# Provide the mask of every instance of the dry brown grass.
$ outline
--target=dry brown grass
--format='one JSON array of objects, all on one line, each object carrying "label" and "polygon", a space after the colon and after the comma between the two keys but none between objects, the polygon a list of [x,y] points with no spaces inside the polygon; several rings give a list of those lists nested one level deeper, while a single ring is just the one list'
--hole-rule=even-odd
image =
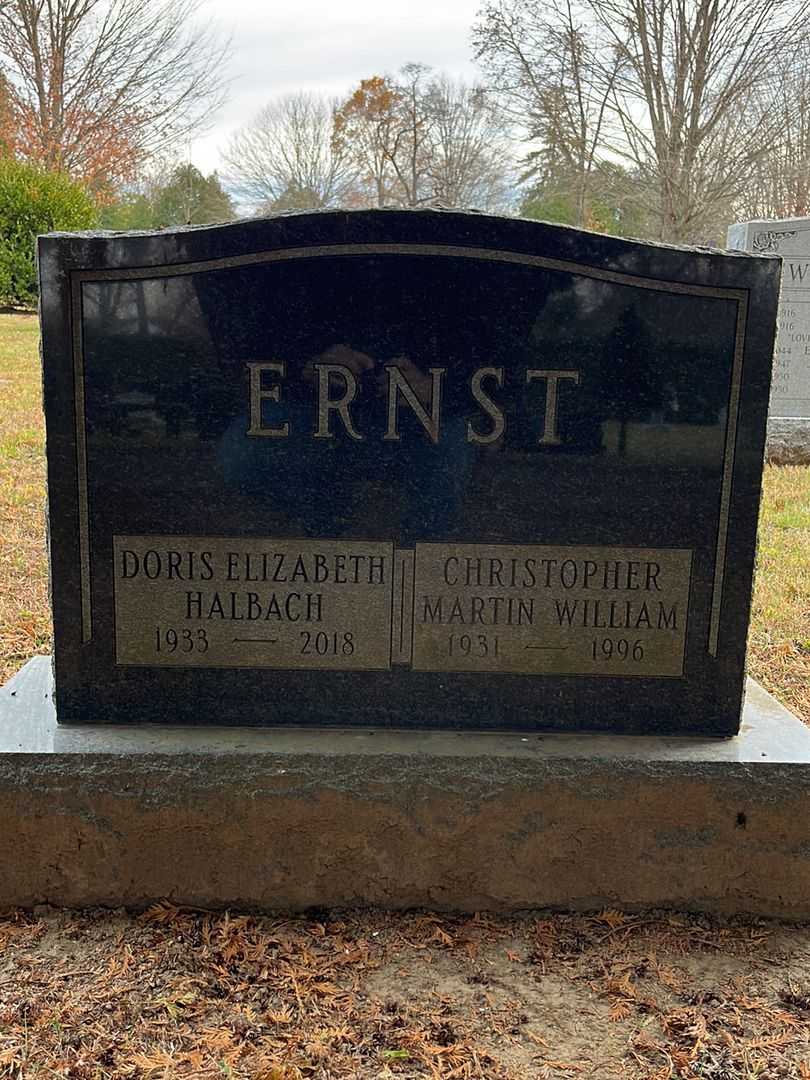
[{"label": "dry brown grass", "polygon": [[[43,420],[41,415],[37,323],[34,316],[0,314],[0,684],[32,655],[49,651],[50,643],[44,528]],[[810,724],[810,468],[766,468],[761,518],[758,572],[750,638],[749,665],[753,675]]]},{"label": "dry brown grass", "polygon": [[0,315],[0,684],[32,655],[47,652],[50,646],[51,630],[47,588],[47,566],[45,542],[45,490],[44,437],[38,352],[38,323],[34,315]]},{"label": "dry brown grass", "polygon": [[512,918],[340,912],[309,917],[263,917],[183,911],[162,903],[140,916],[106,912],[67,913],[46,909],[0,916],[0,1077],[79,1080],[388,1080],[534,1080],[565,1077],[592,1080],[808,1080],[810,1073],[810,928],[782,928],[756,923],[716,924],[701,918],[660,914],[530,915]]},{"label": "dry brown grass", "polygon": [[804,720],[810,724],[810,467],[767,468],[760,514],[757,575],[749,640],[749,669],[752,675]]}]

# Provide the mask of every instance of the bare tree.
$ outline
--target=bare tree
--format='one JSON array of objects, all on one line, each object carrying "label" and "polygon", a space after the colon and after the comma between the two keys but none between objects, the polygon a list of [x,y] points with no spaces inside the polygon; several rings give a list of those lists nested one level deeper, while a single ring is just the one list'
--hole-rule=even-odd
[{"label": "bare tree", "polygon": [[128,175],[147,157],[196,130],[208,120],[224,98],[223,63],[229,46],[220,42],[213,28],[194,23],[200,0],[6,0],[0,7],[0,64],[6,73],[21,130],[23,153],[47,166],[102,184]]},{"label": "bare tree", "polygon": [[505,210],[511,202],[513,165],[509,145],[504,133],[502,120],[481,89],[442,75],[431,81],[426,97],[426,112],[430,122],[430,150],[427,169],[433,199],[446,206],[465,207],[494,210]]},{"label": "bare tree", "polygon": [[659,238],[670,241],[702,239],[716,228],[716,218],[745,187],[753,171],[783,134],[787,116],[772,106],[774,57],[792,57],[808,46],[808,3],[804,0],[588,0],[608,43],[608,52],[621,58],[620,70],[611,100],[624,137],[620,148],[647,181],[651,204],[657,213]]},{"label": "bare tree", "polygon": [[389,151],[389,160],[397,180],[402,203],[408,207],[416,207],[430,198],[426,188],[426,180],[429,169],[430,145],[432,132],[428,111],[425,107],[425,81],[431,69],[424,64],[409,63],[402,68],[397,82],[395,99],[396,121],[393,127],[393,138]]},{"label": "bare tree", "polygon": [[774,64],[771,87],[760,110],[765,107],[774,111],[778,118],[778,130],[773,141],[766,146],[764,156],[757,160],[741,193],[734,201],[733,214],[738,219],[774,218],[810,215],[810,54],[803,54],[780,65]]},{"label": "bare tree", "polygon": [[313,209],[339,205],[346,201],[355,182],[357,169],[339,141],[334,139],[335,103],[322,96],[302,92],[281,97],[265,106],[252,123],[235,134],[222,156],[231,182],[240,195],[258,207],[278,209]]},{"label": "bare tree", "polygon": [[483,7],[472,33],[476,56],[507,117],[528,142],[540,143],[540,149],[529,154],[525,177],[556,178],[574,189],[576,224],[586,223],[588,197],[594,171],[604,150],[609,102],[617,72],[619,59],[601,50],[592,15],[572,0],[494,0]]},{"label": "bare tree", "polygon": [[574,172],[586,177],[600,161],[622,158],[629,164],[636,194],[656,222],[655,232],[662,241],[690,241],[714,235],[719,221],[740,196],[758,166],[784,133],[788,115],[774,106],[773,59],[793,59],[808,47],[808,0],[581,0],[583,7],[576,11],[571,0],[494,0],[484,10],[475,32],[477,49],[493,87],[515,112],[524,105],[530,134],[541,140],[546,153],[570,158]]}]

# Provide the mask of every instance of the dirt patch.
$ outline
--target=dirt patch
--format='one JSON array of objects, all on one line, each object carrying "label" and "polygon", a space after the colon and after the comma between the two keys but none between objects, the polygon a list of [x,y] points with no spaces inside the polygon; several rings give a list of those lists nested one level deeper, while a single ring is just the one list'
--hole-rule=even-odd
[{"label": "dirt patch", "polygon": [[99,911],[76,913],[48,909],[9,913],[0,922],[0,1076],[55,1076],[85,1080],[106,1078],[233,1077],[267,1080],[420,1077],[514,1080],[537,1077],[626,1077],[632,1080],[749,1080],[753,1078],[810,1078],[810,929],[662,914],[529,915],[509,918],[343,912],[291,918],[183,911],[164,903],[140,915]]}]

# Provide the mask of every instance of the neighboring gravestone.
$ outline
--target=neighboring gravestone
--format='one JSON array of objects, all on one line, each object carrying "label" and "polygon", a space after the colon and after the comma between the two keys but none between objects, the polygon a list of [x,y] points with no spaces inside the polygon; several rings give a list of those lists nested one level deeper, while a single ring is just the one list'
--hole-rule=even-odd
[{"label": "neighboring gravestone", "polygon": [[769,460],[779,464],[810,464],[810,218],[737,223],[728,229],[729,248],[761,254],[770,253],[781,255],[784,260],[768,424],[767,451]]},{"label": "neighboring gravestone", "polygon": [[731,734],[738,731],[779,273],[779,260],[646,245],[532,222],[445,211],[305,214],[161,234],[49,236],[39,242],[55,650],[55,692],[59,721],[538,729]]}]

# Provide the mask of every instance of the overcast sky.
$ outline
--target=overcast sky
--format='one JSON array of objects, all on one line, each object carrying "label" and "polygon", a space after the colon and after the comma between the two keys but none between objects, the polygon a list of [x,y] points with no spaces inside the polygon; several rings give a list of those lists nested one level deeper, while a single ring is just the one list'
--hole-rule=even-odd
[{"label": "overcast sky", "polygon": [[472,81],[476,76],[470,43],[471,27],[480,4],[478,0],[405,0],[389,7],[381,0],[208,0],[203,9],[232,40],[230,97],[212,129],[190,145],[190,160],[205,173],[220,167],[219,152],[231,132],[249,121],[262,105],[275,96],[303,88],[341,96],[368,76],[393,72],[410,61],[422,62]]}]

